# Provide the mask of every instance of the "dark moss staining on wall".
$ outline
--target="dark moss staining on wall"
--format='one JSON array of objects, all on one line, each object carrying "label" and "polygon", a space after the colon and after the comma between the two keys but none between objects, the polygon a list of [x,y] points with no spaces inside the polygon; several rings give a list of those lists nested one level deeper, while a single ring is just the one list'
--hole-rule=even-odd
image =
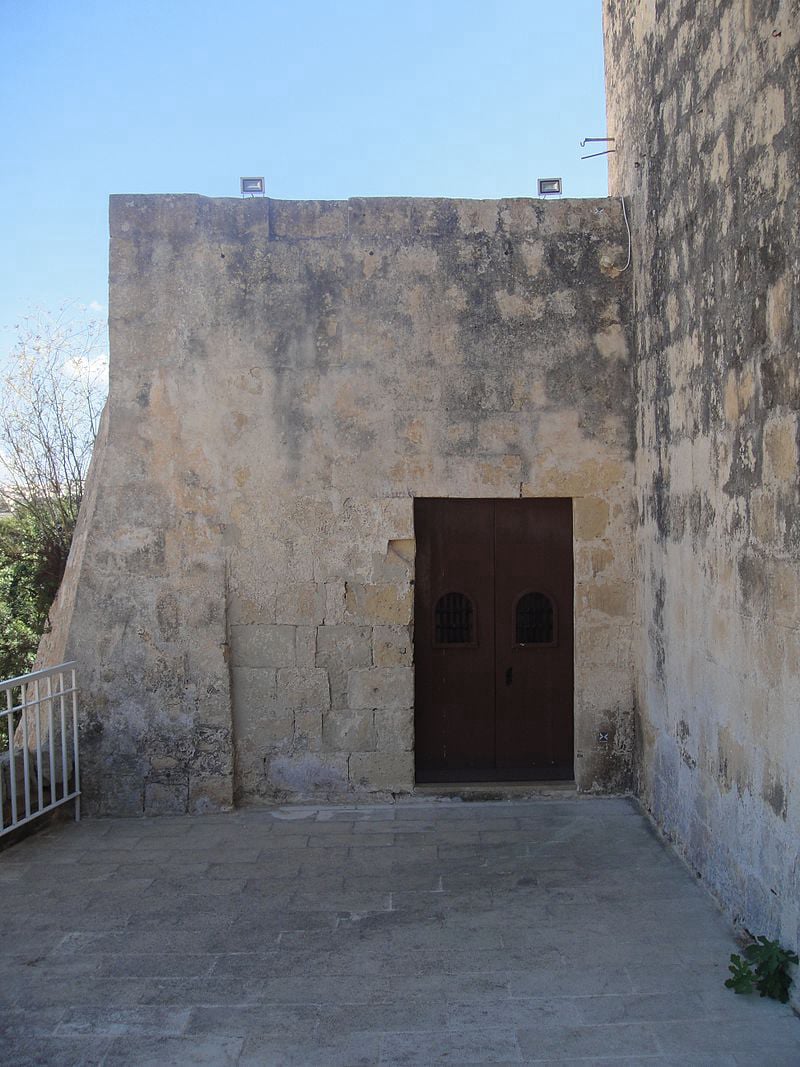
[{"label": "dark moss staining on wall", "polygon": [[781,790],[800,754],[797,712],[800,593],[800,484],[798,477],[800,390],[800,192],[800,72],[797,4],[789,0],[698,0],[604,0],[609,135],[617,137],[610,162],[611,192],[629,197],[634,239],[637,477],[640,555],[644,573],[640,695],[641,783],[644,802],[721,898],[750,927],[779,932],[796,945],[799,931],[786,906],[796,895],[796,875],[782,857],[800,831]]}]

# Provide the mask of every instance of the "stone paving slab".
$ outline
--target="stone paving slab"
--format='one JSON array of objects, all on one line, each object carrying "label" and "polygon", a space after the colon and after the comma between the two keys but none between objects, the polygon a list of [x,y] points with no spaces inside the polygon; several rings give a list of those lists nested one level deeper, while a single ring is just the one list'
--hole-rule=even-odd
[{"label": "stone paving slab", "polygon": [[440,1064],[634,1064],[726,1067],[800,1065],[800,1021],[788,1008],[756,997],[737,997],[723,988],[729,953],[737,949],[731,931],[705,892],[654,834],[633,803],[619,798],[560,798],[488,802],[410,800],[384,805],[299,806],[243,810],[229,815],[92,821],[54,826],[0,854],[0,883],[5,903],[0,942],[0,1064],[16,1065],[238,1065],[242,1067],[405,1067]]}]

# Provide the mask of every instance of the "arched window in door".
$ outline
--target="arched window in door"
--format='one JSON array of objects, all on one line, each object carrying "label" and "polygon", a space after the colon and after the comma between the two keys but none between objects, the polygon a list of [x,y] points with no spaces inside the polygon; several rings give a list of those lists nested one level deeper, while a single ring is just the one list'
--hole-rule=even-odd
[{"label": "arched window in door", "polygon": [[434,644],[438,646],[447,645],[475,645],[475,612],[471,598],[460,592],[450,592],[441,596],[436,603],[434,614]]},{"label": "arched window in door", "polygon": [[539,591],[529,591],[520,596],[516,602],[514,613],[514,623],[515,645],[554,645],[556,641],[556,613],[554,603],[546,594]]}]

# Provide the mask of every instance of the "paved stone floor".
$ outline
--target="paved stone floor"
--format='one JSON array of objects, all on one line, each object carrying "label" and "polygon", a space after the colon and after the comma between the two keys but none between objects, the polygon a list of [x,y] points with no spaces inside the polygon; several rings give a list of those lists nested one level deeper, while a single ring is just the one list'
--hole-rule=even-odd
[{"label": "paved stone floor", "polygon": [[414,800],[383,806],[300,807],[152,820],[92,820],[56,826],[0,854],[3,915],[0,924],[0,1064],[298,1065],[543,1064],[800,1065],[800,1021],[786,1007],[754,997],[737,997],[722,987],[734,940],[711,901],[672,854],[661,845],[631,803],[616,799],[576,798],[488,803]]}]

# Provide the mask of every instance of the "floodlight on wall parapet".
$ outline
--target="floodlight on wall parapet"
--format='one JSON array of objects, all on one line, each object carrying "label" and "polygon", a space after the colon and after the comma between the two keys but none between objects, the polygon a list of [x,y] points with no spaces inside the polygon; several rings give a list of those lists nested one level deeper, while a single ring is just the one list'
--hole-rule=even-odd
[{"label": "floodlight on wall parapet", "polygon": [[562,196],[562,178],[540,178],[538,181],[538,195],[542,197]]},{"label": "floodlight on wall parapet", "polygon": [[242,196],[265,196],[265,185],[263,177],[240,177],[240,191]]}]

